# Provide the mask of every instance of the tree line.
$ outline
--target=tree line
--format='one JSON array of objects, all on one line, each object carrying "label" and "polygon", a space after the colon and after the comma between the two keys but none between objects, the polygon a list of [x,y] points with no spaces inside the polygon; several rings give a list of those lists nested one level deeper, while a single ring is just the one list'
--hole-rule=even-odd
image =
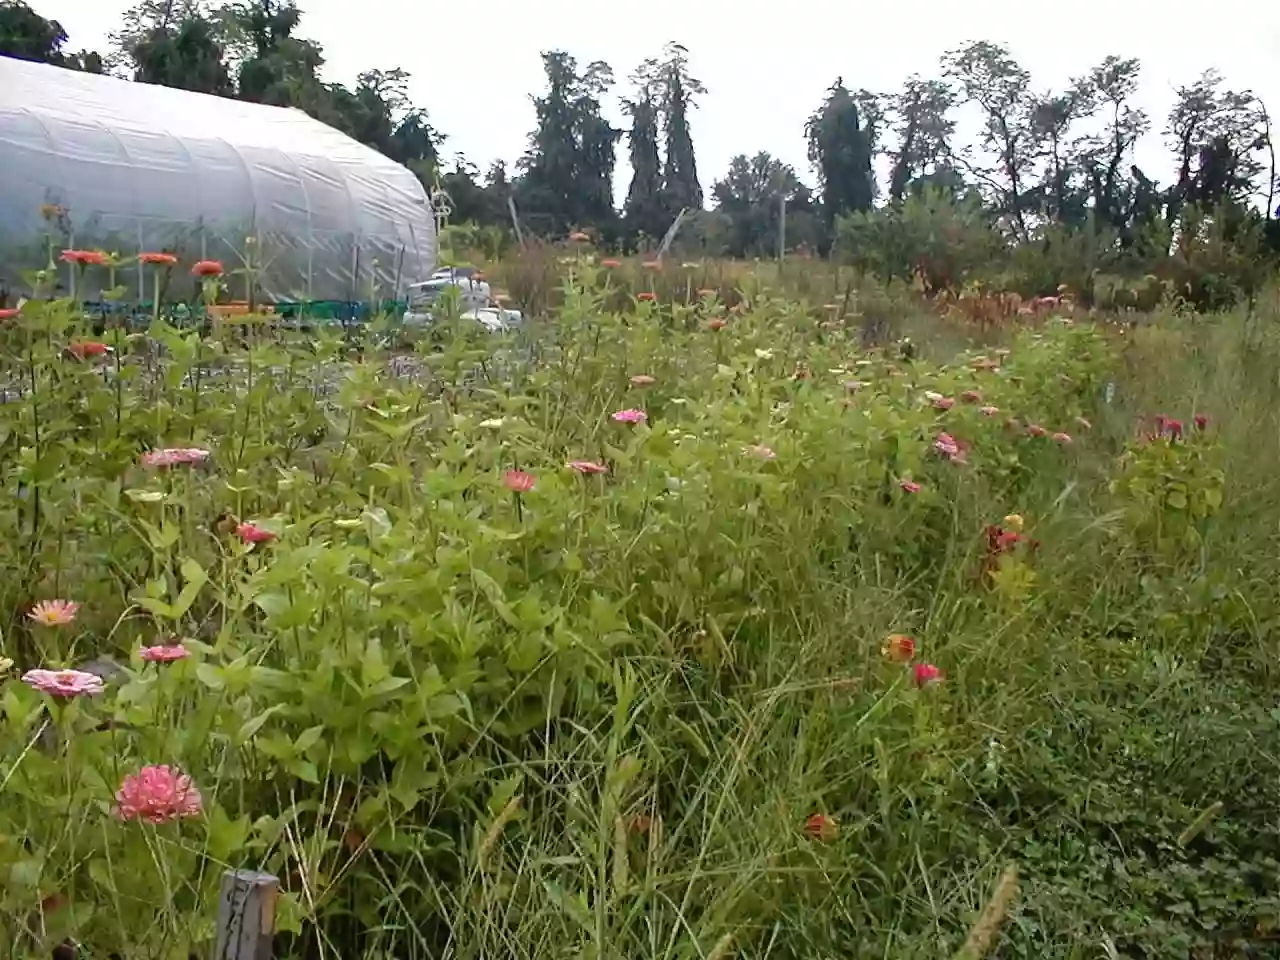
[{"label": "tree line", "polygon": [[[1142,68],[1138,60],[1111,55],[1059,91],[1040,91],[1005,46],[979,40],[942,55],[936,77],[909,76],[896,91],[853,89],[838,77],[804,126],[816,189],[806,186],[795,169],[765,152],[736,156],[705,198],[688,119],[707,89],[692,72],[688,49],[674,42],[639,65],[620,83],[604,61],[581,63],[563,50],[542,53],[546,87],[534,100],[533,130],[513,171],[496,161],[483,173],[462,155],[445,156],[446,137],[408,94],[408,74],[400,69],[369,69],[351,86],[320,80],[323,50],[301,35],[302,11],[290,0],[144,0],[127,15],[107,54],[67,52],[67,32],[19,0],[0,0],[0,53],[222,96],[301,109],[412,169],[428,187],[442,186],[452,199],[454,221],[472,224],[497,244],[509,242],[509,200],[514,202],[525,230],[548,237],[586,228],[617,249],[646,249],[656,244],[682,209],[696,211],[681,231],[681,244],[704,253],[742,257],[775,255],[784,223],[788,247],[851,258],[886,275],[920,275],[944,285],[972,272],[978,260],[1007,261],[1016,249],[1092,251],[1082,262],[1142,269],[1208,232],[1251,262],[1280,246],[1275,223],[1277,174],[1269,113],[1259,97],[1230,88],[1214,70],[1175,91],[1175,103],[1166,118],[1151,117],[1134,102]],[[1135,164],[1134,145],[1158,124],[1171,154],[1173,178],[1164,184]],[[633,174],[621,210],[614,208],[613,179],[620,150],[625,150]],[[956,113],[967,104],[982,120],[976,142],[959,142]],[[604,97],[620,92],[626,128],[615,127],[604,114]]]}]

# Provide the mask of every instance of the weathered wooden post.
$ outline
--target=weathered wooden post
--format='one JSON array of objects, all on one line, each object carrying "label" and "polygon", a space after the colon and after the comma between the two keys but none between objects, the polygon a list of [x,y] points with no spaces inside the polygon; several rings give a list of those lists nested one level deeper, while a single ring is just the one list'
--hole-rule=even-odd
[{"label": "weathered wooden post", "polygon": [[217,934],[214,960],[271,960],[279,885],[278,879],[268,874],[244,870],[231,870],[224,873],[221,886],[216,928]]}]

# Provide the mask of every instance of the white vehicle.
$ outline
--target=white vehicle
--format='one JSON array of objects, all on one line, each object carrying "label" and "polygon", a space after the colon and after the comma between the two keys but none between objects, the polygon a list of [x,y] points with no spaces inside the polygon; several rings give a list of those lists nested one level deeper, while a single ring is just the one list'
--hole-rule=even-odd
[{"label": "white vehicle", "polygon": [[411,284],[408,288],[407,309],[402,319],[406,326],[427,326],[433,322],[432,309],[449,289],[457,289],[462,310],[461,319],[478,321],[487,331],[495,333],[505,332],[521,325],[523,318],[521,311],[505,309],[491,301],[491,288],[487,281],[476,277],[474,267],[447,267],[436,270],[429,279]]}]

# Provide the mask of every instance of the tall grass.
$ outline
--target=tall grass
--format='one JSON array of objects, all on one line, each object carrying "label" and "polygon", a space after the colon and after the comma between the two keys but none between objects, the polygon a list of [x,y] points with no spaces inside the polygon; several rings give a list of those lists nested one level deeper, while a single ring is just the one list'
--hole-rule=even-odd
[{"label": "tall grass", "polygon": [[[923,359],[867,346],[855,309],[823,327],[844,279],[818,273],[785,300],[755,268],[719,281],[691,266],[685,287],[736,290],[680,307],[676,281],[653,278],[657,304],[615,314],[617,291],[578,289],[550,268],[526,282],[561,301],[511,354],[536,360],[489,374],[492,345],[461,334],[421,356],[424,377],[394,379],[379,358],[341,368],[335,345],[286,340],[253,346],[246,375],[187,380],[197,343],[166,331],[164,373],[150,381],[122,360],[114,377],[55,359],[72,321],[50,310],[36,334],[9,331],[8,372],[37,389],[0,408],[7,485],[4,653],[24,667],[110,654],[128,675],[72,719],[66,749],[38,741],[46,704],[12,678],[4,688],[0,774],[0,924],[14,956],[41,956],[65,934],[92,956],[170,956],[206,950],[218,869],[254,865],[283,877],[280,956],[351,958],[1100,957],[1267,956],[1280,860],[1276,662],[1280,302],[1212,317],[1160,312],[1126,333],[1059,324],[1013,337],[1001,371],[976,374],[955,333],[880,292],[925,347]],[[1225,497],[1191,549],[1166,550],[1141,539],[1131,499],[1111,483],[1150,445],[1134,441],[1136,419],[1160,412],[1188,423],[1183,450],[1203,450],[1226,474]],[[149,828],[111,823],[106,811],[120,770],[166,758],[193,772],[207,797],[203,823]],[[997,583],[983,573],[986,526],[1019,513],[1039,545]],[[146,477],[132,466],[139,449],[182,442],[214,448],[216,472]],[[72,646],[22,623],[27,604],[55,592],[85,603]],[[909,633],[945,679],[921,690],[880,652],[887,633]],[[162,672],[129,659],[139,643],[173,628],[194,656]],[[271,526],[280,540],[251,551],[210,530],[224,510]],[[174,623],[146,611],[142,596],[174,603],[196,560],[210,584]],[[943,414],[922,397],[970,388],[1003,409],[995,419],[964,403]],[[930,444],[942,428],[973,443],[965,469],[935,456]],[[1002,425],[1007,415],[1073,433],[1063,446]],[[538,487],[517,501],[500,477],[513,466],[536,474]],[[644,406],[650,423],[634,431],[607,419],[620,406]],[[574,458],[606,461],[609,475],[577,477],[561,465]],[[527,260],[494,278],[516,292]],[[312,389],[318,371],[339,382],[328,398]],[[830,835],[805,829],[814,814],[833,819]],[[743,454],[750,444],[769,444],[774,461]],[[897,486],[904,473],[924,484],[915,496]],[[164,493],[162,505],[126,491]]]}]

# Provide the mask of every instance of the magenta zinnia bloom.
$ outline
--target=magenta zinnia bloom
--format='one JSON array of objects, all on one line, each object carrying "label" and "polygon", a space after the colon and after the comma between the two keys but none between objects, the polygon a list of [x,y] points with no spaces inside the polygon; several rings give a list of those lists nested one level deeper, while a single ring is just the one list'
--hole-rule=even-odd
[{"label": "magenta zinnia bloom", "polygon": [[207,460],[210,456],[210,452],[199,448],[169,448],[149,451],[142,454],[140,461],[142,466],[152,469],[164,469],[174,466],[195,464]]},{"label": "magenta zinnia bloom", "polygon": [[534,488],[536,481],[534,476],[524,471],[514,469],[507,471],[504,475],[503,481],[506,487],[513,492],[520,493],[528,492]]},{"label": "magenta zinnia bloom", "polygon": [[179,645],[159,645],[142,648],[140,652],[141,659],[146,662],[167,663],[183,659],[190,655],[189,651],[183,646]]},{"label": "magenta zinnia bloom", "polygon": [[62,599],[56,599],[37,602],[27,614],[28,618],[39,624],[52,627],[71,623],[75,619],[79,606],[78,602]]},{"label": "magenta zinnia bloom", "polygon": [[570,461],[565,466],[582,474],[601,474],[606,473],[608,469],[606,465],[597,462],[576,460]]},{"label": "magenta zinnia bloom", "polygon": [[23,676],[23,681],[35,689],[55,697],[70,698],[82,695],[96,695],[103,692],[104,686],[102,679],[93,674],[77,670],[59,670],[35,669],[26,672]]},{"label": "magenta zinnia bloom", "polygon": [[644,411],[637,409],[623,409],[616,412],[612,415],[612,419],[617,422],[634,424],[639,423],[643,423],[647,421],[647,415]]},{"label": "magenta zinnia bloom", "polygon": [[236,528],[236,533],[245,543],[254,544],[268,542],[276,538],[276,534],[252,523],[242,522]]},{"label": "magenta zinnia bloom", "polygon": [[933,664],[923,663],[916,663],[912,669],[913,682],[916,686],[922,688],[940,681],[943,675],[941,670]]},{"label": "magenta zinnia bloom", "polygon": [[921,489],[921,485],[908,478],[903,478],[899,480],[899,485],[905,492],[913,494],[918,493]]},{"label": "magenta zinnia bloom", "polygon": [[191,777],[170,766],[146,766],[137,773],[126,776],[116,796],[118,816],[124,821],[140,820],[154,824],[165,824],[180,818],[200,816],[203,808],[202,798]]}]

